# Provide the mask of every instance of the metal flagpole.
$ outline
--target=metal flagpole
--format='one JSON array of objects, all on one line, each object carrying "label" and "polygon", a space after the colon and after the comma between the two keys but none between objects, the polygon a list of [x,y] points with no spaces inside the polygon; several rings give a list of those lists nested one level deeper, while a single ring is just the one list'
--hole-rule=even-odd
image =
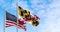
[{"label": "metal flagpole", "polygon": [[4,6],[4,32],[5,32],[5,28],[6,20],[6,10]]},{"label": "metal flagpole", "polygon": [[17,10],[17,14],[16,12],[17,16],[17,25],[16,28],[17,26],[16,31],[18,32],[18,0],[16,4]]}]

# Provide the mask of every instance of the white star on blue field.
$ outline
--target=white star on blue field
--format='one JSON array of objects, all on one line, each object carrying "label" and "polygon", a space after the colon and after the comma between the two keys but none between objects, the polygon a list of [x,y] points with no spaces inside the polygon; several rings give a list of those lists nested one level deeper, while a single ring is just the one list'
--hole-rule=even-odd
[{"label": "white star on blue field", "polygon": [[18,1],[18,5],[22,7],[22,8],[27,10],[36,15],[39,17],[40,17],[40,22],[39,20],[40,24],[36,27],[32,26],[32,25],[27,23],[26,25],[27,29],[27,31],[22,30],[24,29],[18,28],[18,32],[60,32],[60,0],[0,0],[0,32],[5,32],[3,31],[8,32],[17,32],[17,27],[13,26],[7,28],[6,27],[4,31],[4,27],[5,23],[4,25],[5,21],[5,10],[14,15],[17,17],[17,3]]}]

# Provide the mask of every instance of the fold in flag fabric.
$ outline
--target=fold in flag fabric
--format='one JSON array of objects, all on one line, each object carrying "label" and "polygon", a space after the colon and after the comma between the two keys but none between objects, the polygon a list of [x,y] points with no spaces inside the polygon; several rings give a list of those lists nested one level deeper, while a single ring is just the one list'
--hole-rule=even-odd
[{"label": "fold in flag fabric", "polygon": [[[6,11],[6,25],[5,26],[6,28],[12,26],[18,26],[16,27],[21,28],[25,30],[26,32],[26,26],[23,24],[27,24],[25,23],[27,22],[20,18],[19,20],[16,16],[15,16],[11,14]],[[18,20],[18,24],[17,22]]]}]

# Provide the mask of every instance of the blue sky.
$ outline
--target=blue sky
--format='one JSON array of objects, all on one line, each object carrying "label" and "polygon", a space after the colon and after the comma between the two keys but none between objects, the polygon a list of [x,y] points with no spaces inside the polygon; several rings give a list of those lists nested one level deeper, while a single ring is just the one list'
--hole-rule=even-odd
[{"label": "blue sky", "polygon": [[[17,16],[17,10],[16,6],[17,8],[16,4],[18,1],[18,5],[22,7],[22,8],[27,10],[36,15],[39,17],[40,17],[40,23],[37,27],[33,27],[32,25],[27,23],[26,25],[27,27],[27,31],[22,30],[24,29],[18,28],[18,31],[19,32],[60,32],[60,0],[0,0],[0,31],[3,32],[4,32],[4,27],[5,23],[4,25],[5,21],[5,17],[4,13],[5,15],[4,10],[5,9],[12,14],[16,16]],[[16,31],[17,29],[15,26],[11,26],[13,27],[5,28],[5,32],[18,32]]]}]

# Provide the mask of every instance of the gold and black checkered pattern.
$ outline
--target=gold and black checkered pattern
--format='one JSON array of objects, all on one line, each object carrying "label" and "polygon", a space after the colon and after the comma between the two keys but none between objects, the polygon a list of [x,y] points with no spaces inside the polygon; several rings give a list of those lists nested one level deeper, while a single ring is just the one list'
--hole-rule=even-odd
[{"label": "gold and black checkered pattern", "polygon": [[39,21],[31,20],[30,21],[33,26],[38,26],[39,25]]},{"label": "gold and black checkered pattern", "polygon": [[26,18],[30,16],[30,12],[21,8],[20,6],[18,11],[19,15]]}]

